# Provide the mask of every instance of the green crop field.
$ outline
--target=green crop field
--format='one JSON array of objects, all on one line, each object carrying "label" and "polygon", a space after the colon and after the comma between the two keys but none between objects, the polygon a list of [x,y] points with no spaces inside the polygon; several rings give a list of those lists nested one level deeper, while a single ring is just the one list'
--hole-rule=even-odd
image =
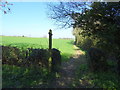
[{"label": "green crop field", "polygon": [[[48,44],[49,42],[48,38],[38,38],[24,37],[7,36],[0,36],[0,45],[11,46],[17,47],[22,49],[33,48],[44,48],[44,49],[48,48]],[[73,40],[61,39],[53,39],[53,45],[52,47],[57,49],[61,51],[62,59],[62,60],[66,61],[64,60],[68,60],[68,58],[72,56],[75,52],[74,48],[73,47]]]}]

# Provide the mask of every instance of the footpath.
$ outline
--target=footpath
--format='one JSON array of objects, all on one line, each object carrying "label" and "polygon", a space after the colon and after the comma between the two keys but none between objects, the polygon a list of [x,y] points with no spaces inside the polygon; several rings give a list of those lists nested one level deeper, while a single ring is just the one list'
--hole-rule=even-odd
[{"label": "footpath", "polygon": [[55,81],[54,79],[52,83],[51,81],[51,86],[50,84],[51,88],[70,88],[70,86],[75,82],[73,82],[75,77],[75,73],[76,69],[80,64],[84,63],[85,59],[85,56],[83,56],[84,54],[78,47],[74,46],[75,51],[75,55],[74,56],[70,58],[70,60],[66,62],[62,62],[60,72],[60,76],[55,79]]}]

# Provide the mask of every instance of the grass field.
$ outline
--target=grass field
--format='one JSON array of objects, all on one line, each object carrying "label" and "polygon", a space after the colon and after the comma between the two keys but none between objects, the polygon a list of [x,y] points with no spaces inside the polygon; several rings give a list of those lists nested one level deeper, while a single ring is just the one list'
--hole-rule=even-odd
[{"label": "grass field", "polygon": [[[8,46],[8,45],[17,47],[22,49],[33,48],[46,48],[44,49],[48,48],[48,42],[49,44],[48,40],[49,42],[48,38],[38,38],[24,37],[7,36],[0,36],[0,41],[1,39],[0,44],[1,45],[3,45]],[[57,49],[61,51],[62,59],[64,61],[68,60],[69,56],[70,58],[72,54],[73,55],[75,51],[73,47],[73,40],[59,39],[53,39],[53,45],[52,47]]]},{"label": "grass field", "polygon": [[[49,73],[48,74],[48,70],[44,68],[38,68],[30,67],[28,68],[15,66],[13,65],[8,65],[4,64],[6,65],[2,65],[2,76],[3,74],[2,81],[2,87],[5,88],[15,87],[16,88],[33,87],[49,87],[49,83],[51,82],[51,79],[55,77],[55,74]],[[17,47],[21,49],[34,48],[42,48],[47,49],[48,47],[48,38],[38,38],[22,37],[4,36],[0,36],[0,45],[8,46],[12,46]],[[73,47],[73,40],[57,39],[53,39],[53,48],[55,48],[61,51],[62,59],[62,61],[68,61],[70,56],[72,55],[76,52],[75,51]]]}]

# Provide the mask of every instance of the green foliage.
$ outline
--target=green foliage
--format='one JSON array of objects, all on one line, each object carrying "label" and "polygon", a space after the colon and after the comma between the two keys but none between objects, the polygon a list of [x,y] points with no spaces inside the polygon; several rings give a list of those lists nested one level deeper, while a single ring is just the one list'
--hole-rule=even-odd
[{"label": "green foliage", "polygon": [[[3,88],[10,87],[20,88],[29,87],[49,87],[50,83],[51,83],[51,79],[55,77],[55,74],[53,73],[48,73],[48,69],[47,68],[33,67],[33,65],[30,66],[32,67],[23,67],[24,65],[22,67],[18,67],[19,65],[14,66],[13,64],[9,65],[4,64],[2,70],[3,68]],[[26,59],[26,56],[34,56],[35,55],[39,54],[39,49],[43,48],[46,49],[47,49],[48,45],[48,39],[44,38],[36,38],[18,37],[0,36],[0,37],[2,40],[2,41],[0,45],[3,45],[7,47],[15,47],[13,48],[8,48],[4,49],[5,51],[3,55],[8,59],[9,57],[9,59],[13,57],[14,58],[19,61]],[[56,48],[60,50],[62,55],[62,59],[63,61],[68,60],[68,59],[72,54],[73,56],[74,51],[72,43],[73,41],[74,40],[57,39],[53,39],[53,48]],[[44,56],[50,56],[46,53],[47,54],[43,53],[42,59],[48,58]],[[27,55],[26,55],[26,51],[29,47],[30,51]],[[32,50],[35,50],[34,54],[33,52],[32,54]],[[28,61],[30,60],[26,60],[24,61]],[[18,63],[13,62],[16,64]],[[37,54],[35,53],[36,51],[37,53]],[[27,63],[28,62],[24,63],[27,64]],[[19,56],[19,60],[18,58]],[[37,58],[36,56],[35,58]],[[10,59],[12,60],[14,59]],[[23,63],[22,61],[21,63]],[[19,63],[20,65],[20,62]]]},{"label": "green foliage", "polygon": [[49,50],[45,49],[29,49],[28,53],[27,51],[28,54],[26,59],[27,59],[26,65],[28,63],[31,65],[40,66],[44,67],[48,67],[49,65],[49,61],[50,55]]},{"label": "green foliage", "polygon": [[[95,2],[90,5],[91,8],[88,10],[83,8],[83,13],[81,13],[81,15],[75,18],[78,18],[74,25],[74,27],[75,27],[73,31],[75,36],[75,37],[81,39],[79,38],[81,34],[81,36],[92,38],[91,39],[94,44],[94,46],[102,49],[108,53],[111,52],[115,52],[119,50],[117,49],[120,49],[119,45],[120,45],[118,38],[120,38],[120,26],[119,28],[120,22],[120,18],[119,14],[120,15],[119,11],[120,5],[119,5],[120,3],[118,2],[112,3],[114,2]],[[77,44],[81,45],[80,40],[79,41]]]},{"label": "green foliage", "polygon": [[42,66],[47,67],[48,67],[48,62],[49,56],[50,58],[49,51],[46,49],[31,49],[27,50],[29,49],[25,50],[21,51],[21,50],[15,47],[2,46],[2,62],[3,64],[14,65],[26,67],[27,66],[32,66],[30,65],[35,66],[44,67]]},{"label": "green foliage", "polygon": [[90,49],[92,46],[93,48],[93,41],[88,37],[83,38],[81,35],[81,40],[82,38],[81,43],[78,43],[78,46],[84,50],[86,50],[86,51]]},{"label": "green foliage", "polygon": [[[25,51],[25,50],[20,52],[20,49],[14,47],[2,46],[2,52],[3,50],[2,57],[2,64],[12,65],[25,67],[30,67],[32,66],[40,68],[41,66],[41,68],[45,67],[43,68],[47,67],[45,68],[50,69],[54,72],[57,72],[58,71],[60,66],[61,66],[61,56],[60,51],[54,48],[51,51],[51,53],[49,50],[45,49],[34,49],[30,48]],[[48,60],[51,58],[52,61]],[[51,62],[51,67],[50,65]]]},{"label": "green foliage", "polygon": [[47,87],[48,85],[49,80],[52,78],[54,78],[49,74],[47,69],[43,68],[42,69],[40,68],[28,67],[30,68],[19,67],[12,65],[14,66],[8,65],[3,65],[2,68],[2,72],[3,70],[2,75],[2,82],[3,86],[1,87],[6,88],[25,88],[29,87],[27,88],[38,87]]},{"label": "green foliage", "polygon": [[79,67],[76,72],[76,76],[77,74],[75,81],[74,80],[75,87],[79,87],[80,86],[86,88],[101,88],[112,89],[116,89],[120,88],[119,85],[120,87],[119,80],[119,76],[115,73],[111,72],[111,70],[107,72],[98,72],[94,73],[90,72],[87,64],[84,64],[80,66]]},{"label": "green foliage", "polygon": [[116,66],[117,64],[118,63],[114,61],[110,61],[109,59],[108,64],[110,66]]},{"label": "green foliage", "polygon": [[[26,55],[25,51],[21,51],[21,50],[15,47],[4,46],[0,46],[2,49],[2,63],[5,64],[13,65],[17,65],[21,64],[25,59],[26,56],[25,53]],[[18,64],[18,63],[19,63],[20,64]]]},{"label": "green foliage", "polygon": [[[82,40],[78,37],[81,37],[80,36],[89,38],[88,37],[92,40],[93,46],[101,49],[109,56],[110,53],[115,53],[115,56],[118,61],[118,68],[119,73],[120,66],[119,61],[120,63],[120,56],[119,58],[120,52],[120,41],[119,43],[120,33],[120,2],[95,2],[90,5],[90,9],[87,9],[83,8],[83,13],[80,13],[76,20],[77,20],[74,25],[74,31],[73,31],[76,38],[79,38],[75,41],[79,42],[75,44],[81,45],[84,49],[84,45],[86,50],[86,46],[88,49],[90,45],[89,44],[89,39],[88,41],[85,39],[82,38]],[[81,41],[83,41],[81,42],[85,44],[81,44],[80,40]],[[87,44],[86,42],[87,41]]]},{"label": "green foliage", "polygon": [[103,72],[108,70],[107,64],[107,60],[105,52],[100,49],[96,48],[90,48],[88,52],[90,58],[89,61],[89,65],[91,70],[95,72],[98,71],[102,71]]}]

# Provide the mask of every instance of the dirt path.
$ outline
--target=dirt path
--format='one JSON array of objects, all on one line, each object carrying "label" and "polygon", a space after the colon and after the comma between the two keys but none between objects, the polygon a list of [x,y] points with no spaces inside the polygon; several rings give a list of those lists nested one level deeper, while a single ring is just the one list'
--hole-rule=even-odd
[{"label": "dirt path", "polygon": [[75,71],[78,66],[84,62],[85,58],[85,55],[83,58],[84,53],[75,46],[74,47],[74,48],[76,51],[75,55],[71,58],[70,59],[68,62],[63,62],[61,66],[60,75],[61,76],[57,78],[51,83],[51,87],[54,88],[69,88],[72,83],[73,83],[75,76]]}]

